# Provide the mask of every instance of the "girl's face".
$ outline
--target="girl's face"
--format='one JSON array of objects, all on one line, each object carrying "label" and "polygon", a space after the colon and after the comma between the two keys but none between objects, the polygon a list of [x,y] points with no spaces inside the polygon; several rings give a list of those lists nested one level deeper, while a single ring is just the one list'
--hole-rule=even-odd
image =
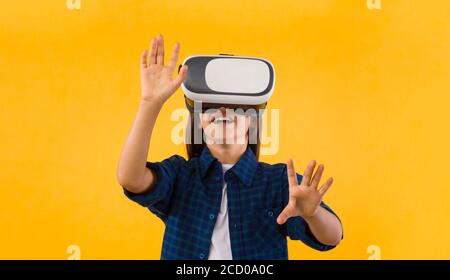
[{"label": "girl's face", "polygon": [[251,121],[251,116],[244,114],[242,110],[236,110],[223,107],[216,109],[209,109],[200,114],[201,127],[203,128],[205,142],[208,144],[244,144],[248,141],[247,137]]}]

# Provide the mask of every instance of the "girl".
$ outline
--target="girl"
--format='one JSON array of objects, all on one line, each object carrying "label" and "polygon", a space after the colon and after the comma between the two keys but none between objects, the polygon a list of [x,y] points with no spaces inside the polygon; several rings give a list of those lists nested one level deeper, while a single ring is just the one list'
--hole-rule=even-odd
[{"label": "girl", "polygon": [[[129,198],[147,208],[164,222],[166,227],[160,259],[287,259],[287,237],[302,241],[310,247],[323,251],[333,248],[339,243],[343,236],[342,226],[336,214],[321,200],[333,182],[331,177],[319,188],[324,166],[311,160],[302,176],[295,172],[293,161],[289,160],[286,164],[269,164],[258,162],[259,146],[259,132],[256,144],[249,142],[250,132],[254,126],[254,117],[246,114],[240,114],[225,105],[211,104],[215,109],[198,113],[201,128],[207,140],[197,144],[188,144],[188,160],[178,155],[174,155],[160,162],[147,162],[150,140],[157,116],[166,100],[178,89],[185,78],[189,68],[184,64],[176,77],[172,78],[179,56],[180,44],[176,43],[168,63],[164,64],[164,38],[160,35],[151,40],[150,50],[144,50],[141,60],[141,100],[136,117],[121,154],[117,173],[118,181]],[[194,111],[191,115],[191,132],[195,128]]]}]

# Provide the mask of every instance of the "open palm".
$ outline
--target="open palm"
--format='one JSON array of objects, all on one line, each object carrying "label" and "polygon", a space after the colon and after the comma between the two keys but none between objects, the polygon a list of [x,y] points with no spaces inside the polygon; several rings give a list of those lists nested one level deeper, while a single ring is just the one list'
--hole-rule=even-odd
[{"label": "open palm", "polygon": [[314,160],[310,161],[305,171],[300,185],[298,184],[297,177],[292,159],[290,159],[287,164],[287,173],[289,185],[289,201],[287,205],[277,218],[277,222],[280,224],[284,224],[288,218],[298,216],[306,218],[316,215],[323,197],[332,184],[333,180],[331,177],[324,183],[320,189],[318,187],[324,168],[322,164],[318,165],[317,171],[313,174],[316,164]]},{"label": "open palm", "polygon": [[141,82],[142,98],[144,101],[159,102],[163,103],[176,91],[183,81],[186,75],[187,65],[183,65],[178,74],[175,78],[172,78],[177,64],[180,48],[180,44],[176,43],[173,48],[173,51],[167,65],[164,65],[164,39],[162,35],[160,35],[155,38],[152,38],[150,45],[150,50],[145,49],[142,54],[141,61]]}]

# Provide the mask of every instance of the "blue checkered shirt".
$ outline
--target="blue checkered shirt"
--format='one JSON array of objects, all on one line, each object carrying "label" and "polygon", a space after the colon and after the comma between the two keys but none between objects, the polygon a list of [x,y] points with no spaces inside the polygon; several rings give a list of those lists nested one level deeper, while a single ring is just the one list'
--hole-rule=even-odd
[{"label": "blue checkered shirt", "polygon": [[[217,216],[220,210],[222,191],[224,180],[227,181],[229,226],[232,254],[233,260],[256,259],[288,259],[287,237],[293,240],[300,240],[314,249],[324,251],[334,248],[318,241],[310,231],[306,222],[300,217],[290,217],[284,225],[278,225],[276,221],[278,215],[288,203],[289,196],[286,164],[268,164],[257,161],[255,156],[249,147],[234,166],[223,174],[222,165],[205,146],[200,156],[185,160],[182,156],[174,155],[160,162],[147,162],[147,167],[153,170],[157,178],[155,184],[147,193],[135,194],[124,189],[125,194],[132,200],[147,208],[165,222],[165,232],[162,247],[161,259],[208,259],[211,239]],[[323,201],[321,206],[335,214]],[[299,183],[303,176],[297,174]]]}]

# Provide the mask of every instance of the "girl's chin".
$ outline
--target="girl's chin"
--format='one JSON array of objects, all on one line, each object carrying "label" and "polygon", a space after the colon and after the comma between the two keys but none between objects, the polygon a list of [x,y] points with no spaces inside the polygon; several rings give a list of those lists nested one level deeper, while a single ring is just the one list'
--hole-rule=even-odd
[{"label": "girl's chin", "polygon": [[235,144],[236,140],[232,137],[229,138],[226,137],[222,138],[208,138],[212,140],[214,144]]}]

